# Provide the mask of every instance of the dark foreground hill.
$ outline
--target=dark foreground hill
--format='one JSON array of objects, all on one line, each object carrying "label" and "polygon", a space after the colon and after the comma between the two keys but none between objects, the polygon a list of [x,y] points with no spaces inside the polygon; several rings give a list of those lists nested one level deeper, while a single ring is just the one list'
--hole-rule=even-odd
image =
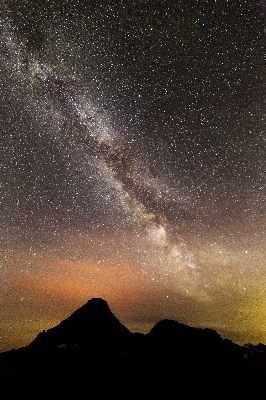
[{"label": "dark foreground hill", "polygon": [[224,340],[213,330],[192,328],[171,320],[160,321],[147,335],[132,333],[120,323],[110,310],[106,302],[100,299],[92,299],[57,326],[40,334],[28,347],[0,354],[0,399],[56,400],[63,399],[85,399],[92,400],[115,399],[119,400],[148,399],[205,400],[244,399],[261,400],[266,398],[265,381],[265,346],[241,347],[228,340]]}]

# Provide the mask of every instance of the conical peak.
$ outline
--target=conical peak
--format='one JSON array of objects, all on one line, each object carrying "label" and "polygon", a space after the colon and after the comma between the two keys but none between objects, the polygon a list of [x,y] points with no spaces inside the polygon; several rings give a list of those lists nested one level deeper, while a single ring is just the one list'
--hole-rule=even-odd
[{"label": "conical peak", "polygon": [[110,310],[107,302],[104,300],[100,298],[93,298],[89,300],[83,307],[98,308],[105,309],[103,308]]},{"label": "conical peak", "polygon": [[50,329],[44,334],[39,335],[33,343],[38,344],[43,347],[58,347],[61,343],[70,344],[76,344],[81,347],[91,347],[92,345],[105,343],[107,340],[116,341],[130,334],[129,330],[121,324],[111,311],[106,301],[100,298],[93,298],[78,309],[71,315],[56,326]]},{"label": "conical peak", "polygon": [[87,318],[85,317],[93,318],[97,316],[98,317],[102,317],[108,315],[113,315],[106,301],[100,298],[91,298],[87,303],[82,306],[71,315],[74,316],[81,316],[82,314],[82,318]]},{"label": "conical peak", "polygon": [[106,301],[101,298],[90,298],[92,299],[88,300],[86,304],[98,304],[107,305],[108,307],[107,301]]}]

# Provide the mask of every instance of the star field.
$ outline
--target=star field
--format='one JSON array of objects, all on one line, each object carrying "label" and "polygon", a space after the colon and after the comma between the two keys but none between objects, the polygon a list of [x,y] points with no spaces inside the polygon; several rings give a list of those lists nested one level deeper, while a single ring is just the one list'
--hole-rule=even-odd
[{"label": "star field", "polygon": [[266,218],[265,49],[266,7],[264,1],[207,1],[100,1],[96,2],[64,0],[13,1],[5,0],[0,7],[1,41],[1,88],[1,184],[0,351],[25,345],[41,330],[50,328],[93,296],[105,298],[121,321],[131,329],[146,332],[161,318],[171,318],[187,324],[213,328],[223,336],[238,342],[266,342]]}]

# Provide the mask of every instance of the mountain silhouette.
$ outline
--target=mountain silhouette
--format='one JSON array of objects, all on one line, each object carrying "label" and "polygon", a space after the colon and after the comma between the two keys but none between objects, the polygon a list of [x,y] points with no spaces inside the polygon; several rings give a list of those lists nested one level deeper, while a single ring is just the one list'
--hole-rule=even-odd
[{"label": "mountain silhouette", "polygon": [[265,347],[240,346],[228,340],[223,340],[215,330],[194,328],[172,320],[163,320],[157,323],[147,335],[132,333],[120,323],[111,311],[106,301],[93,298],[67,318],[53,328],[41,333],[25,348],[0,354],[0,377],[1,399],[17,399],[26,398],[30,400],[50,399],[55,400],[67,399],[128,400],[166,399],[203,400],[246,399],[261,400],[266,398],[265,377]]},{"label": "mountain silhouette", "polygon": [[77,349],[86,349],[97,346],[102,346],[106,344],[117,343],[125,340],[130,335],[130,331],[124,326],[118,320],[111,311],[106,301],[99,298],[93,298],[77,310],[69,317],[55,327],[40,333],[30,345],[31,348],[48,349],[58,348],[60,346],[63,348],[70,348],[70,346],[76,346]]}]

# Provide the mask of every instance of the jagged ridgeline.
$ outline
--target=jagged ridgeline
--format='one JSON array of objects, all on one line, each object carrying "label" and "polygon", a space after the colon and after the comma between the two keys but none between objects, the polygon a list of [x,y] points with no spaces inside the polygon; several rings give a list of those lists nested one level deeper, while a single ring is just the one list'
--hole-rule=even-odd
[{"label": "jagged ridgeline", "polygon": [[246,399],[261,400],[266,398],[265,381],[266,352],[264,346],[240,346],[228,340],[223,340],[214,330],[193,328],[172,320],[163,320],[157,323],[148,334],[133,333],[121,324],[111,311],[106,301],[99,299],[91,299],[69,317],[53,328],[41,333],[27,347],[0,354],[0,377],[1,399],[18,399],[25,398],[35,400],[46,399],[171,399],[203,400]]}]

